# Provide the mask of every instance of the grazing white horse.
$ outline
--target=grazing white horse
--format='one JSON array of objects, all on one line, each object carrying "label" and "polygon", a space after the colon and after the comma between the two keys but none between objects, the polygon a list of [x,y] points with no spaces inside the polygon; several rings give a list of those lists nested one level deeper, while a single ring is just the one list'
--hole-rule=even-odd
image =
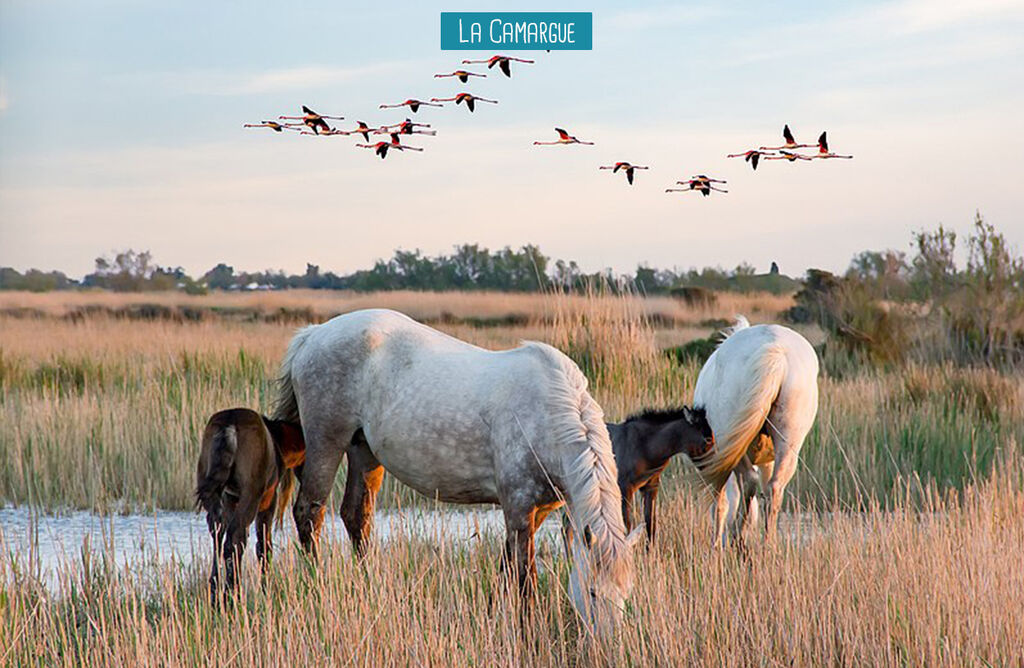
[{"label": "grazing white horse", "polygon": [[506,524],[505,560],[525,596],[531,596],[536,580],[533,545],[534,530],[550,511],[566,502],[575,529],[572,547],[574,567],[569,586],[576,609],[596,631],[609,631],[617,623],[633,581],[631,547],[639,536],[626,538],[615,461],[602,410],[587,391],[587,379],[567,356],[542,343],[526,343],[515,349],[495,353],[463,342],[391,310],[362,310],[299,331],[291,341],[283,365],[276,413],[301,422],[307,446],[299,493],[293,511],[302,546],[315,552],[327,500],[342,458],[348,450],[352,467],[342,515],[358,549],[370,526],[383,469],[425,496],[452,503],[497,503],[502,507]]},{"label": "grazing white horse", "polygon": [[[725,546],[727,519],[734,513],[732,532],[735,538],[757,518],[757,502],[754,496],[759,482],[764,487],[767,499],[766,537],[774,541],[785,488],[795,472],[800,449],[816,417],[818,398],[817,378],[819,367],[816,353],[805,338],[791,329],[777,325],[750,326],[745,318],[739,317],[735,326],[725,331],[727,338],[719,345],[702,368],[695,388],[694,406],[704,408],[716,442],[712,450],[697,463],[702,476],[717,497],[713,509],[715,546]],[[730,495],[734,505],[730,514]]]}]

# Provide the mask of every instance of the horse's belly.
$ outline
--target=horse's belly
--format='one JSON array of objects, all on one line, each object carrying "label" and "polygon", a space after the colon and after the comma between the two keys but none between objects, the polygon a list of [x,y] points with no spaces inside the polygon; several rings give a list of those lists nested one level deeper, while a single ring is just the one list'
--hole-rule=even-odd
[{"label": "horse's belly", "polygon": [[498,503],[494,464],[485,434],[464,434],[462,439],[453,438],[451,434],[427,434],[416,436],[389,433],[385,430],[375,434],[371,428],[366,434],[369,447],[388,473],[425,496],[453,503]]}]

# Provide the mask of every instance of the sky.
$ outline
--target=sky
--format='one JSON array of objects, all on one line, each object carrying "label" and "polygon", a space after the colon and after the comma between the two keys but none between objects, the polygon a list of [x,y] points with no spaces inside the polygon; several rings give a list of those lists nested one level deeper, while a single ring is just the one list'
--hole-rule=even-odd
[{"label": "sky", "polygon": [[[779,264],[784,274],[801,275],[809,266],[841,271],[859,250],[892,248],[909,251],[912,232],[942,224],[964,234],[978,210],[1020,251],[1024,246],[1024,0],[657,4],[571,1],[548,9],[594,13],[594,51],[535,53],[536,65],[514,64],[511,80],[496,71],[467,84],[431,76],[456,69],[462,59],[493,54],[439,50],[440,11],[527,11],[537,6],[503,3],[388,2],[386,8],[337,3],[199,2],[142,0],[0,0],[0,267],[59,269],[77,277],[92,270],[95,257],[125,248],[152,251],[155,261],[200,274],[221,261],[246,270],[303,271],[307,262],[341,274],[367,267],[399,248],[437,254],[467,242],[496,248],[536,243],[549,256],[577,260],[583,269],[630,272],[640,263],[669,268]],[[401,121],[408,110],[378,110],[379,103],[450,95],[465,89],[500,104],[421,110],[413,120],[432,124],[438,136],[406,139],[426,151],[378,158],[350,137],[311,137],[242,128],[245,123],[298,112],[301,105],[372,125]],[[827,129],[832,150],[856,155],[853,160],[762,163],[757,172],[727,154],[778,141],[784,123],[805,143]],[[728,180],[729,194],[664,193],[674,182],[701,173]],[[649,166],[632,185],[598,166],[622,160]],[[534,147],[531,141],[553,139],[555,125],[597,145]]]}]

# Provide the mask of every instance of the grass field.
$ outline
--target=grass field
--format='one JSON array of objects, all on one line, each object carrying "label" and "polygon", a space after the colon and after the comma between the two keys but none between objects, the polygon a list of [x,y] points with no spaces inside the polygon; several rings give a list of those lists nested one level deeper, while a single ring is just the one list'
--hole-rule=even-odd
[{"label": "grass field", "polygon": [[[787,536],[778,550],[755,549],[747,562],[735,554],[710,554],[706,508],[678,462],[670,472],[658,548],[639,557],[638,581],[620,643],[581,643],[564,589],[567,563],[553,544],[540,550],[544,573],[537,608],[522,634],[496,571],[498,541],[493,535],[468,548],[410,537],[393,541],[361,564],[351,559],[344,541],[333,546],[322,569],[311,572],[291,549],[281,550],[267,593],[250,580],[244,600],[229,612],[216,612],[205,601],[200,571],[150,562],[117,568],[98,559],[69,565],[57,593],[41,587],[25,555],[0,555],[0,664],[259,663],[329,659],[332,663],[517,665],[710,663],[724,665],[888,664],[1017,665],[1024,659],[1022,546],[1024,541],[1024,379],[1010,371],[930,365],[893,368],[855,367],[820,379],[821,405],[787,501]],[[133,296],[100,293],[0,294],[0,501],[52,509],[71,507],[108,511],[190,508],[198,434],[210,412],[232,405],[268,409],[270,383],[289,337],[299,323],[370,305],[397,308],[475,344],[503,349],[525,338],[546,340],[570,354],[591,378],[593,393],[612,420],[642,408],[689,403],[700,363],[671,360],[660,349],[707,335],[738,312],[755,322],[776,321],[790,300],[766,295],[721,295],[716,306],[694,308],[668,298],[400,293],[357,295],[297,291],[287,293]],[[382,504],[430,504],[389,481]],[[814,344],[823,342],[820,331],[802,330]]]}]

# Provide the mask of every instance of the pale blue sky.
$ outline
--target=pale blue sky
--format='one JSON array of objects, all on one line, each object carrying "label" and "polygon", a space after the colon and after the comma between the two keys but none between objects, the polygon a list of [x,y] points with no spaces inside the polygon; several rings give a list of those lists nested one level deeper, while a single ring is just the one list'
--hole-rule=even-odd
[{"label": "pale blue sky", "polygon": [[[0,266],[59,268],[77,276],[91,269],[94,256],[120,248],[152,249],[157,261],[199,272],[222,260],[240,268],[302,270],[306,260],[341,273],[364,267],[398,247],[437,253],[467,241],[494,247],[537,243],[550,255],[579,260],[586,269],[632,270],[638,262],[683,267],[750,262],[763,270],[774,259],[790,274],[813,266],[842,270],[855,252],[867,248],[908,248],[911,230],[943,224],[965,231],[978,208],[1020,248],[1024,245],[1024,112],[1024,0],[759,3],[628,7],[622,2],[563,2],[557,10],[595,12],[594,52],[536,53],[537,65],[515,67],[511,81],[495,75],[466,84],[431,77],[479,54],[439,51],[439,11],[515,10],[515,3],[390,3],[386,9],[348,9],[337,3],[238,3],[0,0]],[[428,151],[393,155],[383,162],[344,137],[317,138],[243,130],[241,125],[310,107],[374,124],[402,120],[406,110],[377,111],[378,103],[451,95],[464,89],[501,101],[469,115],[464,108],[423,109],[415,120],[434,123],[439,135],[408,140]],[[811,142],[826,128],[834,151],[856,154],[855,160],[765,164],[755,173],[724,154],[775,141],[787,121],[801,141]],[[729,180],[729,195],[664,194],[664,188],[699,171]],[[633,187],[596,166],[618,160],[650,165]],[[551,139],[555,124],[598,146],[532,147],[533,139]]]}]

